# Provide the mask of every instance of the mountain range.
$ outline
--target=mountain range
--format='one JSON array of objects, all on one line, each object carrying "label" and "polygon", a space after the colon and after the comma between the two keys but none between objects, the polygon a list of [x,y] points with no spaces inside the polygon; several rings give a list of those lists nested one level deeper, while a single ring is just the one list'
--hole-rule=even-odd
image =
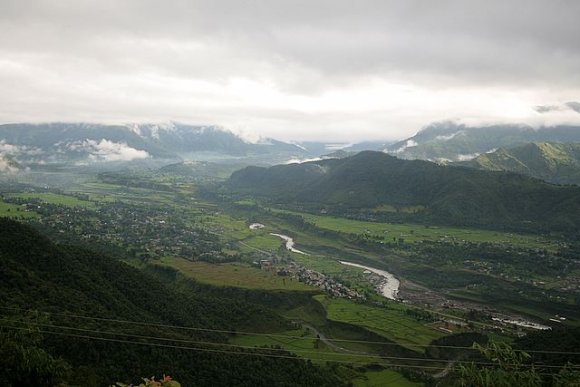
[{"label": "mountain range", "polygon": [[309,150],[306,146],[269,139],[263,139],[254,143],[245,140],[240,136],[217,126],[195,126],[172,123],[163,125],[155,124],[108,125],[79,123],[50,123],[48,124],[12,124],[0,125],[0,154],[9,157],[23,165],[38,166],[61,163],[73,163],[80,165],[89,163],[142,161],[159,159],[172,161],[220,158],[253,158],[259,161],[260,157],[269,160],[269,164],[296,158],[312,157],[325,152],[324,144],[308,143]]},{"label": "mountain range", "polygon": [[452,122],[439,122],[428,126],[413,136],[392,144],[384,148],[385,152],[401,158],[437,161],[467,161],[485,153],[490,153],[502,147],[511,147],[533,142],[569,142],[580,141],[580,126],[563,126],[543,127],[536,129],[526,125],[513,125],[469,126]]},{"label": "mountain range", "polygon": [[580,188],[553,185],[521,175],[507,172],[482,171],[463,167],[446,166],[427,161],[399,159],[381,152],[365,151],[344,159],[330,159],[291,165],[279,165],[268,168],[260,167],[249,167],[235,172],[224,185],[224,191],[235,196],[259,198],[272,203],[281,203],[305,209],[341,213],[370,213],[392,219],[425,220],[445,224],[526,229],[579,230],[580,226]]},{"label": "mountain range", "polygon": [[[451,122],[433,123],[411,137],[394,143],[382,141],[369,141],[352,144],[313,141],[290,143],[266,138],[251,142],[234,133],[217,126],[195,126],[176,123],[112,125],[82,123],[10,124],[0,125],[0,171],[7,172],[24,169],[50,169],[56,166],[101,168],[130,163],[137,165],[160,166],[183,161],[198,161],[248,165],[269,165],[308,161],[317,158],[340,158],[367,150],[381,151],[405,159],[417,159],[441,162],[464,162],[498,149],[519,146],[532,142],[565,142],[580,141],[580,126],[555,126],[536,129],[525,125],[468,126]],[[568,182],[559,178],[551,181]],[[495,167],[491,169],[512,169]],[[472,167],[476,164],[465,164]]]}]

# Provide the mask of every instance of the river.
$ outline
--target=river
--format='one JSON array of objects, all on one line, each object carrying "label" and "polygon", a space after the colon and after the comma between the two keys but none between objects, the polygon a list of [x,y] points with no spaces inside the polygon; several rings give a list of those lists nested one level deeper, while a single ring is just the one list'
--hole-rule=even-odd
[{"label": "river", "polygon": [[294,248],[294,243],[293,238],[290,237],[282,234],[270,233],[270,235],[276,236],[281,238],[286,241],[286,249],[287,249],[292,252],[305,255],[309,255],[304,252]]},{"label": "river", "polygon": [[338,261],[342,264],[359,268],[365,269],[378,275],[384,278],[384,280],[379,287],[383,296],[390,299],[395,300],[397,296],[400,283],[398,279],[392,274],[386,271],[362,265],[354,263],[343,261]]}]

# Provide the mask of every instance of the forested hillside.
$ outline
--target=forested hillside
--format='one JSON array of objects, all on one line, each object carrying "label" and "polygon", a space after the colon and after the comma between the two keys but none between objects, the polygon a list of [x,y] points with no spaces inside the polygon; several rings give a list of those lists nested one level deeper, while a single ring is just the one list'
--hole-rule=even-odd
[{"label": "forested hillside", "polygon": [[258,301],[272,296],[239,292],[220,293],[219,288],[208,288],[187,282],[175,287],[171,279],[174,273],[148,274],[114,259],[82,249],[56,245],[30,227],[4,218],[0,219],[0,379],[10,385],[52,385],[62,381],[75,385],[101,386],[120,381],[138,381],[140,376],[170,374],[186,386],[205,385],[240,385],[249,386],[294,385],[299,378],[303,385],[342,385],[339,377],[322,368],[313,365],[280,350],[259,351],[225,345],[228,335],[219,331],[234,331],[252,325],[256,330],[262,325],[279,325],[285,322]]},{"label": "forested hillside", "polygon": [[467,168],[450,167],[419,160],[403,160],[378,152],[366,151],[345,159],[313,162],[291,165],[280,165],[269,168],[249,167],[234,173],[224,187],[224,192],[238,196],[260,198],[276,203],[298,206],[302,208],[332,212],[366,212],[373,216],[388,219],[411,219],[415,221],[424,220],[439,223],[534,230],[573,231],[580,227],[580,188],[556,186],[513,173],[480,171]]}]

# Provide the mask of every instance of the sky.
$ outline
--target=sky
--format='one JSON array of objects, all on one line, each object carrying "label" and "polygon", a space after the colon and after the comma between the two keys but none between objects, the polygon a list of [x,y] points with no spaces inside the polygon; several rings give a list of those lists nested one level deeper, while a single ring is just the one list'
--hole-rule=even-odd
[{"label": "sky", "polygon": [[250,138],[272,137],[284,140],[314,140],[353,141],[404,138],[434,121],[453,120],[468,124],[495,123],[525,123],[536,126],[564,123],[580,124],[580,22],[580,2],[572,0],[418,1],[266,0],[208,1],[178,0],[0,0],[0,123],[39,122],[156,123],[174,121],[183,123],[219,125]]}]

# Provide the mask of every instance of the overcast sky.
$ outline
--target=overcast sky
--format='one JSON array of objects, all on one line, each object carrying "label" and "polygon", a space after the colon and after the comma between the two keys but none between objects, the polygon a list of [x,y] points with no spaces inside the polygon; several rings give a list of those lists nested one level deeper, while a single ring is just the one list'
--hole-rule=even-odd
[{"label": "overcast sky", "polygon": [[485,122],[522,122],[536,125],[580,122],[580,115],[569,102],[580,101],[580,1],[483,1],[370,1],[310,0],[306,1],[78,0],[0,0],[0,122],[81,121],[113,123],[174,121],[196,124],[216,124],[252,136],[269,136],[287,140],[314,139],[352,141],[366,139],[390,139],[408,136],[433,121],[453,119],[468,123]]}]

